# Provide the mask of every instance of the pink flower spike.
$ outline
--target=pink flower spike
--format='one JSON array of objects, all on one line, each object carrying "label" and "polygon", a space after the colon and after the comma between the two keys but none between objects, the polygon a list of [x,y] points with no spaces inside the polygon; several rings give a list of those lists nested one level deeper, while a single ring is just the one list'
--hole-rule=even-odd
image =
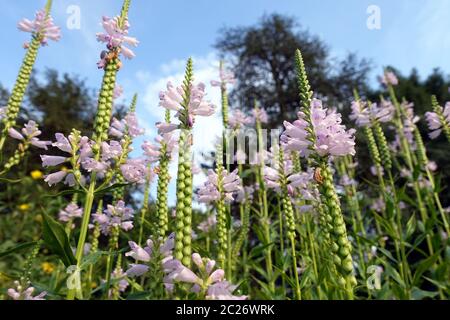
[{"label": "pink flower spike", "polygon": [[63,170],[47,175],[44,180],[46,182],[51,186],[56,184],[60,182],[66,177],[67,173],[67,171],[64,171]]},{"label": "pink flower spike", "polygon": [[148,252],[134,242],[133,241],[129,241],[129,245],[131,249],[132,250],[126,253],[125,252],[125,256],[130,256],[136,260],[137,261],[142,261],[147,262],[150,260],[150,256]]},{"label": "pink flower spike", "polygon": [[69,153],[72,153],[73,151],[69,141],[62,133],[56,133],[55,136],[57,141],[52,144],[52,145],[56,147],[62,151]]}]

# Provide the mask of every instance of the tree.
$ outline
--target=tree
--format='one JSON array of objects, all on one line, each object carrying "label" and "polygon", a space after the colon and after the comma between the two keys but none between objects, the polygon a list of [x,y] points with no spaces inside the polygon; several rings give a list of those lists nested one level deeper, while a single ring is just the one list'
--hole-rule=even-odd
[{"label": "tree", "polygon": [[245,109],[251,109],[255,99],[269,113],[271,125],[280,125],[283,119],[293,119],[298,109],[298,91],[295,78],[294,53],[297,48],[301,48],[311,85],[317,95],[327,96],[330,102],[337,102],[348,98],[355,87],[362,91],[366,90],[367,76],[370,69],[370,64],[366,59],[359,60],[355,54],[349,54],[344,60],[330,59],[328,46],[317,37],[310,34],[307,30],[300,28],[293,18],[276,14],[265,16],[255,25],[248,27],[225,28],[220,31],[220,35],[215,45],[223,57],[232,62],[237,81],[236,87],[231,93],[231,102]]},{"label": "tree", "polygon": [[76,128],[85,134],[90,134],[95,113],[95,98],[93,90],[86,87],[85,82],[79,79],[76,76],[72,77],[67,74],[60,76],[56,70],[47,70],[45,74],[45,83],[39,82],[35,76],[32,77],[27,93],[27,96],[29,105],[26,109],[31,113],[30,117],[36,119],[43,131],[43,138],[50,139],[54,139],[54,132],[60,132],[65,134],[69,134],[72,128]]}]

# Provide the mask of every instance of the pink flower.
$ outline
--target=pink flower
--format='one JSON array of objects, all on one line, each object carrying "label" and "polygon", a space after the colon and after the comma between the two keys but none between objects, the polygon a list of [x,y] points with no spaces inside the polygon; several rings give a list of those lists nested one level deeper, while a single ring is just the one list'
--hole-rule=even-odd
[{"label": "pink flower", "polygon": [[256,108],[252,110],[253,120],[253,122],[259,121],[261,123],[268,123],[268,117],[267,112],[263,109],[256,109]]},{"label": "pink flower", "polygon": [[232,114],[229,118],[229,120],[228,122],[231,128],[236,130],[242,127],[251,123],[252,121],[252,119],[244,114],[243,112],[237,109],[235,110],[234,110]]},{"label": "pink flower", "polygon": [[33,138],[38,136],[42,133],[38,128],[36,122],[35,122],[31,120],[27,122],[21,130],[23,135],[29,138]]},{"label": "pink flower", "polygon": [[[187,106],[188,112],[188,121],[189,126],[192,126],[194,121],[195,116],[211,116],[215,111],[215,106],[208,101],[204,101],[205,94],[205,86],[202,82],[196,85],[192,84],[190,88],[190,98],[189,102]],[[167,87],[167,91],[161,91],[159,97],[160,97],[160,101],[159,105],[169,110],[177,111],[177,117],[179,117],[184,107],[182,106],[183,100],[184,91],[182,87],[174,87],[171,82],[168,82]]]},{"label": "pink flower", "polygon": [[213,284],[208,287],[206,299],[211,300],[245,300],[249,297],[243,295],[241,296],[236,296],[232,294],[238,286],[233,285],[227,281],[221,281]]},{"label": "pink flower", "polygon": [[383,84],[387,86],[388,85],[390,85],[394,86],[398,85],[398,79],[395,74],[391,71],[385,71],[385,72],[383,77],[379,77],[379,81]]},{"label": "pink flower", "polygon": [[144,142],[141,146],[142,150],[143,150],[145,155],[146,155],[149,162],[153,163],[158,161],[160,156],[160,146],[152,143],[148,141],[144,141]]},{"label": "pink flower", "polygon": [[56,133],[55,136],[57,141],[52,144],[55,148],[56,147],[62,151],[72,154],[73,150],[71,145],[69,141],[64,135],[60,133]]},{"label": "pink flower", "polygon": [[116,99],[123,95],[124,90],[122,86],[118,84],[116,84],[115,88],[114,86],[113,95],[113,99]]},{"label": "pink flower", "polygon": [[126,253],[125,252],[125,256],[129,256],[133,258],[137,261],[142,261],[147,262],[150,260],[151,250],[152,252],[153,243],[149,238],[147,241],[147,245],[144,249],[138,245],[133,241],[128,242],[131,249],[132,250]]},{"label": "pink flower", "polygon": [[428,170],[430,170],[432,172],[436,171],[438,167],[435,161],[429,161],[427,165]]},{"label": "pink flower", "polygon": [[63,170],[59,171],[48,175],[47,176],[46,175],[44,181],[48,183],[50,187],[51,186],[54,185],[62,181],[67,175],[67,171]]},{"label": "pink flower", "polygon": [[236,80],[234,75],[233,72],[230,71],[225,69],[221,66],[221,67],[219,70],[219,80],[213,80],[211,81],[211,85],[217,87],[226,87],[227,84],[234,84]]},{"label": "pink flower", "polygon": [[109,164],[103,161],[98,161],[92,158],[88,157],[81,162],[82,166],[85,170],[89,172],[93,172],[97,173],[100,177],[104,176],[104,175],[109,168]]},{"label": "pink flower", "polygon": [[25,18],[21,20],[18,24],[18,28],[22,31],[31,33],[41,39],[41,44],[46,45],[49,39],[54,41],[58,41],[61,37],[60,28],[54,25],[53,18],[49,14],[47,15],[45,10],[43,9],[36,12],[35,19],[31,21]]},{"label": "pink flower", "polygon": [[[311,105],[311,121],[315,136],[315,140],[312,149],[320,156],[342,156],[350,154],[354,156],[355,152],[354,129],[346,131],[345,126],[341,124],[342,120],[341,115],[333,111],[329,111],[323,108],[320,100],[314,99]],[[299,118],[292,125],[288,122],[284,123],[286,129],[281,136],[281,140],[284,144],[287,150],[299,151],[300,155],[305,157],[309,155],[311,151],[311,141],[307,140],[308,135],[307,130],[308,124],[304,119],[304,114],[300,111]]]},{"label": "pink flower", "polygon": [[8,133],[10,136],[11,137],[18,140],[24,140],[24,138],[18,131],[13,128],[10,128],[8,131]]},{"label": "pink flower", "polygon": [[140,42],[135,38],[128,36],[129,25],[128,20],[124,20],[124,22],[121,26],[119,23],[121,17],[119,16],[112,18],[105,16],[102,19],[102,25],[105,32],[96,34],[97,40],[100,42],[106,43],[108,49],[113,49],[120,48],[122,53],[126,58],[130,59],[135,56],[134,52],[124,45],[130,45],[136,47]]},{"label": "pink flower", "polygon": [[352,179],[347,175],[345,174],[340,178],[339,183],[339,184],[345,187],[346,186],[356,185],[358,183],[353,179]]},{"label": "pink flower", "polygon": [[113,227],[119,227],[125,231],[127,231],[133,228],[132,220],[134,216],[134,211],[130,208],[126,207],[124,201],[120,200],[114,205],[108,205],[106,210],[102,213],[93,214],[93,218],[95,222],[99,223],[102,233],[106,235],[109,235]]},{"label": "pink flower", "polygon": [[129,277],[137,277],[142,275],[148,272],[149,270],[149,266],[141,264],[130,264],[130,268],[126,271],[126,275]]},{"label": "pink flower", "polygon": [[35,289],[34,287],[29,287],[24,290],[18,281],[13,282],[15,283],[16,288],[11,288],[7,290],[8,295],[14,300],[45,300],[44,298],[47,294],[48,293],[44,291],[39,294],[36,296],[32,295]]},{"label": "pink flower", "polygon": [[127,133],[133,138],[134,138],[143,134],[144,134],[144,129],[140,128],[139,126],[137,117],[135,112],[128,112],[126,116],[125,117],[125,122],[127,129]]},{"label": "pink flower", "polygon": [[172,132],[171,132],[160,135],[158,135],[154,140],[162,145],[165,145],[166,150],[166,154],[165,155],[170,158],[174,151],[177,149],[178,145],[178,139],[176,135]]},{"label": "pink flower", "polygon": [[303,199],[313,201],[318,201],[320,196],[317,189],[314,185],[315,185],[313,176],[314,174],[314,169],[311,168],[307,171],[293,174],[288,177],[288,191],[290,192],[291,196],[297,193],[301,195]]},{"label": "pink flower", "polygon": [[56,166],[65,162],[69,159],[65,157],[57,156],[41,155],[42,165],[42,166],[47,167],[52,166]]},{"label": "pink flower", "polygon": [[429,112],[425,113],[425,116],[428,124],[428,128],[433,131],[429,132],[429,136],[431,139],[435,139],[439,136],[442,131],[443,126],[449,126],[450,124],[450,102],[447,102],[444,109],[441,108],[442,115],[443,119],[442,123],[440,117],[437,113],[433,112]]},{"label": "pink flower", "polygon": [[[153,251],[154,244],[152,239],[148,239],[146,247],[142,248],[130,240],[129,244],[132,251],[126,253],[125,255],[133,258],[137,261],[149,262]],[[173,232],[164,242],[159,248],[159,251],[163,258],[161,262],[163,265],[168,261],[172,260],[172,251],[174,247],[174,239],[175,235]],[[140,276],[144,274],[149,271],[149,266],[144,264],[130,264],[131,267],[126,271],[127,276],[134,277]]]},{"label": "pink flower", "polygon": [[352,101],[351,105],[351,109],[352,111],[349,117],[351,120],[355,121],[356,125],[360,127],[366,126],[370,124],[370,113],[366,102],[360,100],[358,101]]},{"label": "pink flower", "polygon": [[128,182],[133,183],[144,183],[147,175],[149,172],[146,162],[142,159],[128,159],[125,164],[121,165],[120,168],[123,176]]},{"label": "pink flower", "polygon": [[182,87],[174,87],[170,80],[167,84],[167,91],[161,91],[159,95],[160,102],[159,104],[160,106],[169,110],[180,111],[182,108],[181,104],[183,103],[183,96],[184,92]]},{"label": "pink flower", "polygon": [[357,126],[362,127],[370,125],[372,120],[378,121],[383,123],[391,121],[393,117],[394,113],[394,107],[390,101],[384,101],[379,105],[372,103],[369,108],[368,102],[361,101],[353,101],[351,106],[352,112],[349,119],[356,121]]},{"label": "pink flower", "polygon": [[176,124],[161,122],[157,122],[156,125],[159,134],[171,133],[173,131],[179,128],[180,127]]},{"label": "pink flower", "polygon": [[218,201],[222,197],[226,202],[230,202],[234,200],[234,196],[233,194],[238,192],[242,188],[241,184],[242,184],[240,177],[238,177],[237,169],[230,173],[223,169],[222,176],[222,184],[223,194],[221,195],[218,190],[218,176],[213,170],[209,170],[207,180],[202,187],[201,186],[198,192],[199,200],[197,201],[206,203]]},{"label": "pink flower", "polygon": [[75,218],[81,218],[83,214],[83,212],[82,208],[78,207],[78,205],[74,203],[70,203],[70,204],[66,206],[66,208],[60,211],[59,214],[59,220],[63,222],[67,222]]},{"label": "pink flower", "polygon": [[239,191],[238,191],[236,199],[236,202],[241,203],[245,202],[247,200],[251,200],[253,199],[253,195],[255,191],[255,188],[251,186],[245,186]]},{"label": "pink flower", "polygon": [[39,138],[32,137],[30,141],[31,145],[32,145],[39,148],[46,150],[48,150],[47,146],[51,145],[53,143],[50,141],[44,141],[37,139]]},{"label": "pink flower", "polygon": [[[148,160],[152,163],[156,162],[163,157],[171,158],[173,153],[178,147],[178,140],[174,133],[172,132],[159,135],[155,138],[156,144],[145,140],[141,147]],[[165,153],[161,152],[165,151]]]},{"label": "pink flower", "polygon": [[[113,280],[116,284],[117,282],[118,289],[120,292],[124,292],[127,288],[130,285],[125,277],[126,274],[124,273],[122,268],[116,268],[111,274],[111,280]],[[112,289],[110,289],[108,293],[109,297],[113,296],[112,295]]]},{"label": "pink flower", "polygon": [[124,120],[120,121],[118,119],[114,118],[113,117],[111,124],[109,132],[109,134],[115,137],[119,138],[123,137],[126,127],[125,121]]},{"label": "pink flower", "polygon": [[123,150],[122,151],[122,147],[118,141],[112,140],[111,140],[109,144],[106,142],[102,142],[101,147],[102,152],[101,155],[103,161],[107,161],[111,159],[115,159],[119,158],[122,154]]},{"label": "pink flower", "polygon": [[213,230],[215,227],[217,223],[217,220],[215,215],[211,215],[209,216],[197,226],[197,228],[205,233],[207,233]]}]

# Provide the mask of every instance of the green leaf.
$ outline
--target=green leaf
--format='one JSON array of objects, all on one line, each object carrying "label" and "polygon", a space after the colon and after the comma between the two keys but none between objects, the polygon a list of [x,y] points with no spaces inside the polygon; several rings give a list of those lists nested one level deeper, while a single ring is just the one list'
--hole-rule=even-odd
[{"label": "green leaf", "polygon": [[432,298],[436,297],[437,294],[438,296],[438,292],[434,292],[422,290],[416,287],[415,286],[412,290],[411,295],[412,299],[417,300],[421,300],[425,298]]},{"label": "green leaf", "polygon": [[76,264],[76,260],[72,251],[67,234],[64,229],[62,225],[60,224],[47,214],[48,213],[43,212],[43,239],[50,251],[55,254],[59,256],[59,257],[66,267]]},{"label": "green leaf", "polygon": [[143,292],[138,292],[130,293],[126,298],[126,300],[147,300],[151,297],[152,293],[153,292],[147,291],[141,291]]},{"label": "green leaf", "polygon": [[101,256],[110,254],[108,253],[110,252],[102,251],[98,251],[91,253],[83,257],[83,261],[82,261],[80,269],[83,270],[85,270],[88,266],[96,264],[99,260],[100,260]]},{"label": "green leaf", "polygon": [[440,250],[432,255],[418,263],[416,270],[413,277],[413,284],[418,285],[420,279],[422,275],[434,265],[440,256]]},{"label": "green leaf", "polygon": [[0,178],[1,183],[2,182],[13,183],[17,183],[23,180],[21,179],[14,179]]},{"label": "green leaf", "polygon": [[125,187],[131,185],[128,183],[117,183],[112,185],[95,191],[95,195],[107,193],[116,189],[119,188]]},{"label": "green leaf", "polygon": [[406,227],[406,237],[407,239],[415,232],[417,224],[416,222],[415,215],[411,215],[411,217],[408,221]]},{"label": "green leaf", "polygon": [[0,258],[4,257],[12,253],[34,246],[37,242],[38,241],[31,241],[33,242],[28,242],[19,244],[11,248],[6,250],[7,251],[0,252]]},{"label": "green leaf", "polygon": [[78,193],[79,194],[83,193],[85,192],[81,189],[68,189],[70,190],[65,190],[60,192],[56,194],[49,194],[41,196],[44,198],[53,198],[62,196],[67,195]]}]

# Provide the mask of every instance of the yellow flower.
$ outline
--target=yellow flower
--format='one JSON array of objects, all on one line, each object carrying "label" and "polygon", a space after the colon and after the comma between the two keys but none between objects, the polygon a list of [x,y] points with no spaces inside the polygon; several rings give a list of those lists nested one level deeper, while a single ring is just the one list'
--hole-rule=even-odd
[{"label": "yellow flower", "polygon": [[32,170],[30,174],[32,178],[32,179],[37,180],[42,179],[43,175],[43,173],[39,170],[33,170],[33,172]]},{"label": "yellow flower", "polygon": [[52,263],[47,262],[43,262],[41,265],[41,267],[44,273],[50,274],[54,271],[55,267]]},{"label": "yellow flower", "polygon": [[19,210],[24,212],[29,210],[30,209],[30,205],[28,204],[22,204],[18,206],[18,208]]},{"label": "yellow flower", "polygon": [[41,222],[43,221],[42,215],[38,214],[37,214],[34,219],[35,221],[40,223]]}]

